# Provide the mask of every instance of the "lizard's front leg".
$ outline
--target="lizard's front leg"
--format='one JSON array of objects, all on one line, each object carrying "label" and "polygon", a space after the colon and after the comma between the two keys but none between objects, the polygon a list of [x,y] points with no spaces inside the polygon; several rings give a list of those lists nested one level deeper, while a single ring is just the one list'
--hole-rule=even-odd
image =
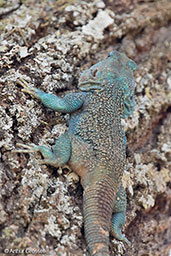
[{"label": "lizard's front leg", "polygon": [[19,143],[16,145],[22,149],[19,149],[12,152],[24,153],[37,152],[37,151],[41,153],[44,158],[43,160],[39,160],[40,165],[41,164],[45,164],[50,165],[55,167],[59,167],[65,165],[68,161],[71,155],[71,144],[69,136],[67,132],[61,135],[60,135],[55,144],[52,148],[52,150],[45,146],[40,146],[33,144],[30,145],[20,144]]},{"label": "lizard's front leg", "polygon": [[38,99],[47,107],[55,111],[62,113],[71,113],[75,111],[80,108],[83,104],[84,100],[84,95],[81,93],[71,93],[62,98],[59,97],[53,94],[47,93],[46,93],[43,91],[34,87],[30,86],[27,82],[20,78],[16,82],[23,87],[22,91],[25,92]]}]

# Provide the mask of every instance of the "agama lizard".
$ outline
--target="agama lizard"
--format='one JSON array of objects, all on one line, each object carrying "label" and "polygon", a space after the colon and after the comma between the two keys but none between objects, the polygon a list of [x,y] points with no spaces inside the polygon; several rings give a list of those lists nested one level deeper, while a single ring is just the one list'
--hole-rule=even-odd
[{"label": "agama lizard", "polygon": [[81,183],[84,189],[83,198],[83,209],[85,236],[89,251],[91,256],[105,256],[109,255],[109,236],[110,230],[114,237],[127,243],[128,241],[121,231],[125,222],[126,208],[126,195],[121,183],[121,179],[126,166],[126,138],[121,125],[121,118],[125,118],[133,112],[135,104],[133,96],[135,86],[133,76],[133,72],[136,68],[135,62],[129,59],[124,54],[114,51],[106,58],[82,73],[79,82],[79,86],[80,92],[68,94],[62,98],[55,95],[46,93],[41,90],[30,86],[21,79],[17,81],[23,88],[22,91],[28,93],[42,102],[47,107],[55,111],[63,113],[70,113],[69,130],[57,138],[55,145],[51,149],[45,146],[38,146],[34,144],[28,145],[20,144],[16,145],[22,148],[16,152],[30,152],[39,151],[44,158],[40,163],[59,167],[66,164],[81,177]]}]

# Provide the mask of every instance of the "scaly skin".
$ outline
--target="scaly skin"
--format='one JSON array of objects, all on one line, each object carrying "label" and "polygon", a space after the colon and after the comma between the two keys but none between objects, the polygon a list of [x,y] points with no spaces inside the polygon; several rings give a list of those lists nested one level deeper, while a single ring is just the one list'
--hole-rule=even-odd
[{"label": "scaly skin", "polygon": [[79,81],[79,87],[81,92],[68,94],[63,99],[51,94],[47,94],[40,90],[30,86],[21,80],[16,81],[24,87],[23,91],[30,94],[40,100],[46,106],[56,111],[64,113],[70,113],[69,130],[58,138],[52,149],[42,146],[18,144],[19,147],[23,147],[25,149],[16,150],[16,152],[27,152],[40,151],[44,158],[40,163],[47,164],[57,167],[67,164],[81,177],[81,182],[84,188],[83,203],[83,208],[85,236],[89,251],[91,256],[105,256],[109,255],[109,235],[110,229],[114,237],[127,243],[129,243],[127,239],[122,235],[121,229],[125,222],[126,202],[126,196],[123,188],[121,184],[121,179],[126,166],[126,157],[125,153],[126,143],[125,136],[121,124],[121,118],[124,118],[131,114],[135,105],[133,97],[134,88],[133,73],[136,67],[135,63],[127,58],[124,54],[114,51],[104,60],[96,64],[82,74]]}]

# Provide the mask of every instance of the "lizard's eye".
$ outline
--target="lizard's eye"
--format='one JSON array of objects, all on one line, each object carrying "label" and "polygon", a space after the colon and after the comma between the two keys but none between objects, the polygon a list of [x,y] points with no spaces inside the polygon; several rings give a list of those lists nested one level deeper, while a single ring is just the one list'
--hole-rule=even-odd
[{"label": "lizard's eye", "polygon": [[98,71],[98,69],[94,69],[94,71],[93,69],[91,73],[93,77],[96,77],[96,75]]},{"label": "lizard's eye", "polygon": [[116,57],[120,55],[120,53],[114,50],[115,51],[110,52],[107,57],[108,58],[112,57]]},{"label": "lizard's eye", "polygon": [[107,57],[108,58],[109,58],[114,55],[114,51],[113,51],[109,53]]}]

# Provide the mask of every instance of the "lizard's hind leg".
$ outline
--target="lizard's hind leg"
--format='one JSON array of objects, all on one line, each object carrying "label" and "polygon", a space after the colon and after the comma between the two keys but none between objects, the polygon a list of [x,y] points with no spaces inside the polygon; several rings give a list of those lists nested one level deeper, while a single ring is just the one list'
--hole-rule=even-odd
[{"label": "lizard's hind leg", "polygon": [[129,246],[130,246],[130,242],[128,240],[122,233],[122,229],[125,223],[126,217],[126,202],[127,204],[126,194],[125,190],[121,184],[119,188],[119,189],[116,195],[116,199],[115,199],[113,212],[112,216],[111,233],[113,237],[119,240],[124,242]]},{"label": "lizard's hind leg", "polygon": [[50,165],[55,167],[59,167],[65,165],[68,161],[70,157],[71,153],[71,144],[70,139],[68,133],[63,133],[65,134],[60,135],[55,144],[52,148],[52,150],[45,146],[40,146],[33,144],[29,145],[21,144],[17,144],[18,147],[21,147],[21,149],[18,149],[12,152],[24,153],[39,152],[42,154],[42,155],[44,159],[39,161],[40,164],[45,164]]}]

